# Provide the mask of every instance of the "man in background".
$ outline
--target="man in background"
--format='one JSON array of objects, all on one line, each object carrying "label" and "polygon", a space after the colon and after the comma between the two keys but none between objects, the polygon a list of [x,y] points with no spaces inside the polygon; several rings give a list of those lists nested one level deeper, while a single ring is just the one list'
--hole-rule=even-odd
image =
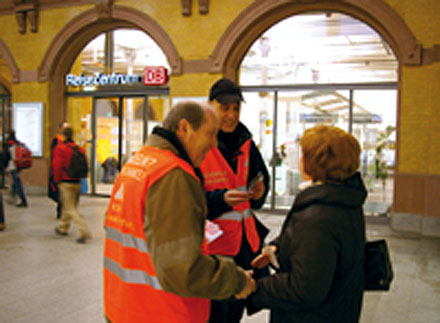
[{"label": "man in background", "polygon": [[70,126],[63,129],[64,142],[57,144],[53,151],[53,161],[52,159],[53,176],[54,182],[58,185],[61,203],[61,217],[58,225],[55,229],[55,231],[58,235],[67,236],[72,219],[80,231],[80,235],[75,242],[79,243],[85,243],[90,237],[90,232],[84,219],[78,211],[78,207],[80,195],[80,178],[72,177],[68,175],[68,169],[76,148],[85,156],[85,152],[83,148],[75,144],[73,140],[73,130]]},{"label": "man in background", "polygon": [[[218,146],[211,149],[207,154],[200,168],[204,177],[204,187],[206,191],[208,210],[207,218],[219,226],[223,234],[208,244],[208,250],[213,254],[233,257],[237,265],[245,269],[252,268],[250,263],[258,254],[268,230],[258,219],[251,209],[257,209],[261,208],[268,193],[269,185],[269,175],[263,159],[246,126],[240,122],[241,103],[244,99],[240,88],[236,83],[223,77],[212,85],[209,95],[209,102],[217,113],[219,120],[219,130],[217,136]],[[218,301],[212,300],[210,323],[236,323],[240,322],[245,306],[244,300],[231,299]],[[258,278],[269,274],[267,268],[260,271],[256,270],[254,277]]]},{"label": "man in background", "polygon": [[48,197],[52,199],[57,205],[56,209],[57,219],[60,219],[61,215],[61,202],[59,196],[59,192],[57,183],[53,179],[53,170],[52,165],[53,155],[53,151],[57,144],[62,143],[65,139],[62,133],[64,129],[70,126],[68,122],[62,122],[59,126],[59,133],[51,140],[50,151],[50,166],[49,170],[48,191]]}]

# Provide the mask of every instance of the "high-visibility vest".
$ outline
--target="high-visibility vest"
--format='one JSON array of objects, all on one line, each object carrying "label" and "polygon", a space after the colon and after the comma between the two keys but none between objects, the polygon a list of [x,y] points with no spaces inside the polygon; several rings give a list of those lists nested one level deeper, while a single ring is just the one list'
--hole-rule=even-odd
[{"label": "high-visibility vest", "polygon": [[[208,244],[209,253],[222,255],[233,256],[239,252],[241,245],[243,230],[244,227],[247,240],[253,252],[258,250],[260,242],[254,219],[250,210],[250,202],[246,201],[233,207],[232,211],[223,214],[212,222],[218,224],[223,232],[222,235]],[[218,189],[236,189],[246,191],[249,168],[249,157],[251,140],[249,139],[239,149],[241,153],[237,157],[237,173],[234,173],[230,166],[221,153],[217,148],[212,148],[207,154],[200,167],[204,178],[204,187],[206,191],[212,191]]]},{"label": "high-visibility vest", "polygon": [[147,245],[144,233],[144,206],[148,189],[158,180],[174,168],[179,167],[193,176],[198,180],[192,168],[188,163],[174,155],[171,151],[163,150],[152,147],[144,147],[125,164],[120,174],[116,179],[107,212],[105,222],[106,234],[104,250],[104,311],[107,318],[114,323],[133,323],[140,322],[181,323],[207,322],[209,317],[210,300],[190,297],[182,297],[163,290],[157,277]]}]

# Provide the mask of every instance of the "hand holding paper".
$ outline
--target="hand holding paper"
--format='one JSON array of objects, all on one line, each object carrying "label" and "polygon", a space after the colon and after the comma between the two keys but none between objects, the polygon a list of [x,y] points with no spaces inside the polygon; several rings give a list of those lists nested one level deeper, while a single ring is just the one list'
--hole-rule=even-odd
[{"label": "hand holding paper", "polygon": [[251,266],[252,266],[259,269],[263,268],[270,264],[274,267],[274,268],[279,269],[279,264],[276,257],[275,252],[277,251],[277,247],[272,245],[267,246],[263,247],[261,254],[259,255],[251,262]]}]

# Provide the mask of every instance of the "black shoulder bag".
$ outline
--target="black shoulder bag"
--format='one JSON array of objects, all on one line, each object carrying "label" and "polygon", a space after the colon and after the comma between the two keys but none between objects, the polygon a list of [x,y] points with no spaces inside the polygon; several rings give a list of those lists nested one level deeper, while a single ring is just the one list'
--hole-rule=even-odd
[{"label": "black shoulder bag", "polygon": [[365,282],[364,291],[388,291],[394,276],[390,257],[386,241],[382,238],[381,240],[367,241],[365,245]]}]

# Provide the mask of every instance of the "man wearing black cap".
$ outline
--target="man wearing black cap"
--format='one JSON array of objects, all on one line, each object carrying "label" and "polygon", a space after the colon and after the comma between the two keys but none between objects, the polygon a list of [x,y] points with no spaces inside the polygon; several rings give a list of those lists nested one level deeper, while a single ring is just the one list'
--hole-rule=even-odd
[{"label": "man wearing black cap", "polygon": [[[259,251],[268,230],[255,216],[250,209],[261,209],[267,195],[269,186],[269,175],[260,152],[251,138],[251,134],[244,124],[239,121],[240,113],[240,104],[244,100],[241,90],[237,84],[223,77],[211,86],[209,97],[210,104],[215,108],[220,122],[217,137],[218,147],[210,150],[200,168],[203,174],[208,206],[208,219],[218,225],[221,231],[221,235],[212,241],[208,241],[208,249],[211,254],[223,255],[233,257],[236,263],[246,269],[251,269],[250,263]],[[239,322],[243,314],[244,308],[244,301],[232,299],[221,301],[212,301],[211,308],[210,323],[225,322],[229,323]],[[265,272],[256,272],[254,276],[268,275],[267,268]]]}]

